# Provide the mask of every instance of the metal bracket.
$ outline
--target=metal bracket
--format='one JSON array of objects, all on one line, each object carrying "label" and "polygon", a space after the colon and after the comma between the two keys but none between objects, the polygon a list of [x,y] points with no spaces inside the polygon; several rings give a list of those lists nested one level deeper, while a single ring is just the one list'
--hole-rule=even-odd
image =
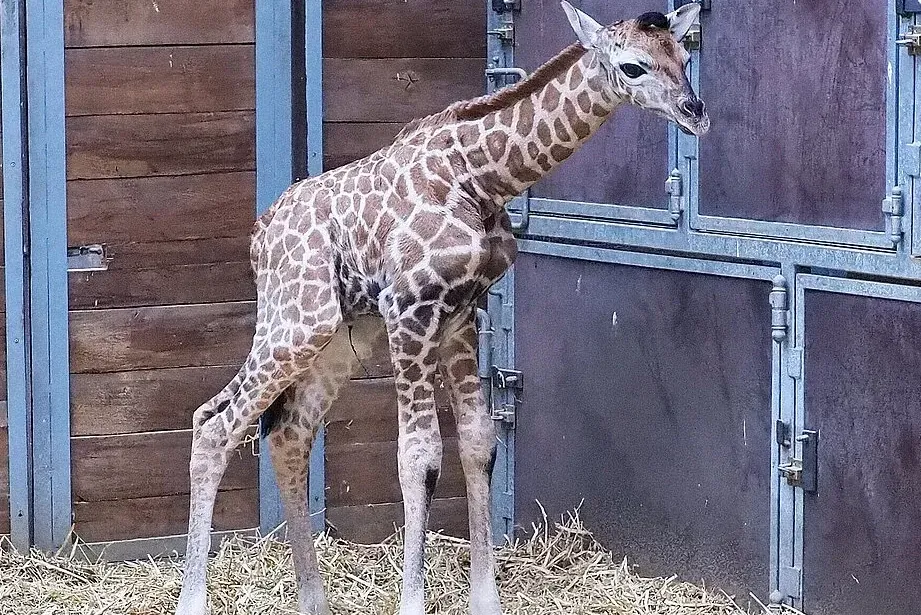
[{"label": "metal bracket", "polygon": [[916,56],[921,55],[921,26],[916,25],[912,25],[902,38],[896,40],[896,45],[907,47],[909,55]]},{"label": "metal bracket", "polygon": [[690,27],[682,41],[686,49],[690,51],[698,50],[701,48],[702,38],[701,28],[700,24],[695,24]]},{"label": "metal bracket", "polygon": [[817,492],[817,451],[819,435],[817,431],[804,430],[801,435],[796,437],[796,441],[802,445],[801,458],[790,457],[788,463],[779,467],[778,470],[790,486],[799,487],[805,492],[812,493]]},{"label": "metal bracket", "polygon": [[896,246],[902,241],[904,232],[903,224],[904,204],[903,192],[900,186],[893,186],[890,196],[882,201],[882,209],[886,222],[886,232],[891,242]]},{"label": "metal bracket", "polygon": [[677,223],[681,216],[684,210],[684,202],[683,183],[682,176],[679,170],[675,168],[670,173],[665,182],[666,186],[666,192],[669,196],[669,211],[673,220]]},{"label": "metal bracket", "polygon": [[785,448],[788,448],[792,446],[792,428],[791,424],[780,419],[775,420],[775,439],[776,443]]},{"label": "metal bracket", "polygon": [[98,271],[107,270],[108,261],[104,245],[99,244],[93,244],[76,247],[67,247],[67,268],[68,272]]},{"label": "metal bracket", "polygon": [[493,384],[494,388],[521,391],[523,388],[523,373],[518,370],[500,368],[493,365]]},{"label": "metal bracket", "polygon": [[774,341],[780,343],[787,339],[790,316],[788,309],[788,301],[787,280],[781,275],[777,275],[772,280],[773,286],[769,296],[769,301],[771,308],[771,334]]}]

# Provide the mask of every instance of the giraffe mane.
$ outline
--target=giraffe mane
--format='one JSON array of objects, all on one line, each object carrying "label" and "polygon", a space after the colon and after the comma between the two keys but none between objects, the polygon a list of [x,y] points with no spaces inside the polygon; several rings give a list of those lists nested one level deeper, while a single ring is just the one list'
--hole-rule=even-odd
[{"label": "giraffe mane", "polygon": [[569,46],[526,78],[496,92],[469,100],[454,103],[442,111],[410,122],[394,138],[395,143],[418,131],[448,124],[457,121],[470,121],[480,119],[491,113],[513,106],[522,100],[539,91],[578,61],[588,50],[580,44],[576,43]]}]

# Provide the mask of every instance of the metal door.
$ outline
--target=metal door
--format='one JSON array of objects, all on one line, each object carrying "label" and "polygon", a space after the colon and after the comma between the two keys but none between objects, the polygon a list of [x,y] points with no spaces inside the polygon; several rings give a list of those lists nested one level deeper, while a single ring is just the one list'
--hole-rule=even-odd
[{"label": "metal door", "polygon": [[[622,113],[586,146],[586,159],[573,158],[514,204],[522,254],[514,269],[491,292],[495,366],[515,376],[515,390],[492,378],[509,459],[501,459],[503,527],[523,528],[535,519],[535,497],[556,514],[584,499],[583,515],[602,541],[647,569],[733,590],[751,589],[762,601],[795,605],[811,613],[917,612],[921,607],[915,586],[921,523],[909,504],[919,496],[910,472],[917,460],[918,427],[907,409],[918,405],[916,342],[921,331],[921,224],[917,179],[921,173],[915,112],[921,33],[916,0],[764,4],[699,0],[703,6],[699,36],[691,38],[689,74],[711,111],[712,132],[698,141],[637,112]],[[528,72],[574,39],[556,2],[489,1],[492,73]],[[578,6],[602,21],[630,18],[659,4],[636,1],[625,7],[583,1]],[[705,509],[700,515],[727,530],[711,534],[690,513],[701,493],[724,505],[719,514]],[[745,419],[744,447],[738,448],[738,419]],[[609,164],[615,142],[627,155]],[[748,365],[747,378],[732,371]],[[661,152],[643,159],[639,151]]]},{"label": "metal door", "polygon": [[800,407],[795,431],[811,439],[796,438],[790,455],[802,460],[801,466],[816,473],[813,486],[797,496],[797,515],[803,520],[798,530],[796,554],[803,569],[803,606],[809,614],[906,615],[921,612],[921,589],[916,581],[921,575],[921,508],[921,417],[917,411],[921,404],[921,344],[921,288],[915,287],[802,274],[796,278],[796,340],[803,357],[797,397]]}]

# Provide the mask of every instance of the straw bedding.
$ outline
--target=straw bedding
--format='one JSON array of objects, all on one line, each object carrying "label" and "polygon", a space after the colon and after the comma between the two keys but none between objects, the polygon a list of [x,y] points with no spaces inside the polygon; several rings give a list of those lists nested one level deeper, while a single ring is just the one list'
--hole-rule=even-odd
[{"label": "straw bedding", "polygon": [[[500,550],[498,557],[501,597],[506,615],[581,614],[680,615],[739,615],[746,612],[724,593],[709,591],[674,579],[642,578],[632,573],[627,563],[617,561],[594,541],[574,514],[564,522],[535,530],[531,538]],[[77,549],[65,556],[51,557],[35,553],[18,555],[7,544],[0,554],[0,612],[4,615],[166,615],[172,613],[180,588],[180,563],[177,559],[120,563],[90,563],[79,557]],[[209,566],[209,591],[213,615],[296,614],[295,588],[288,547],[284,543],[269,537],[260,539],[235,538],[225,541]],[[398,608],[401,550],[398,535],[376,546],[358,545],[324,536],[318,538],[320,561],[334,614],[393,614]],[[427,552],[428,613],[466,615],[468,552],[466,542],[432,533]],[[778,613],[758,606],[756,613]]]}]

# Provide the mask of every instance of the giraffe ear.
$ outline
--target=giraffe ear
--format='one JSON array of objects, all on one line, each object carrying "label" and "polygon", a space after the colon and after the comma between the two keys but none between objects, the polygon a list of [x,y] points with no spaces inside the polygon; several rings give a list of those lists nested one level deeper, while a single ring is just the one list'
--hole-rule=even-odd
[{"label": "giraffe ear", "polygon": [[669,23],[669,30],[678,42],[681,42],[691,28],[697,21],[700,13],[701,5],[696,2],[691,2],[680,7],[676,10],[666,15]]},{"label": "giraffe ear", "polygon": [[566,0],[562,0],[561,4],[566,14],[571,26],[575,32],[581,44],[588,49],[595,48],[595,35],[603,28],[600,24],[592,18],[581,11],[575,8]]}]

